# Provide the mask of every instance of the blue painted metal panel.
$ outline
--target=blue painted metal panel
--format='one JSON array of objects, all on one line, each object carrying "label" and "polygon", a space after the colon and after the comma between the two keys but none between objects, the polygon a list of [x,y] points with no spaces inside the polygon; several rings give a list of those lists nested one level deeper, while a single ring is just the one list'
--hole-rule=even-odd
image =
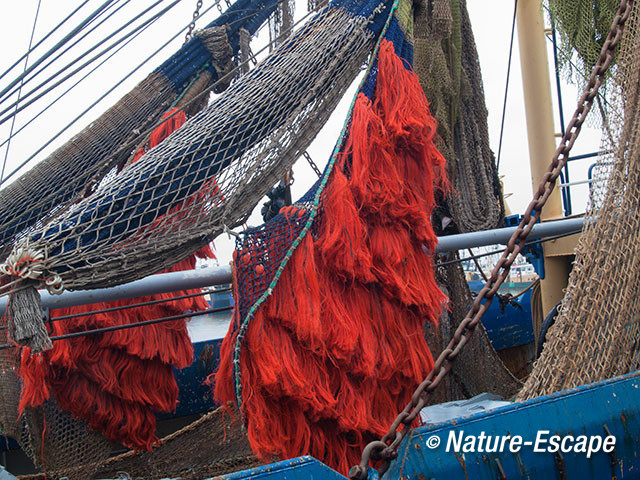
[{"label": "blue painted metal panel", "polygon": [[204,384],[207,376],[211,374],[217,366],[219,362],[219,352],[222,339],[207,341],[194,344],[194,355],[195,359],[193,364],[185,369],[179,370],[174,369],[174,373],[179,390],[178,404],[175,412],[162,414],[158,414],[158,419],[164,419],[171,418],[175,416],[182,416],[211,410],[215,405],[210,387]]},{"label": "blue painted metal panel", "polygon": [[[499,300],[496,297],[481,320],[485,327],[487,334],[493,346],[496,350],[525,345],[534,341],[534,335],[531,317],[531,290],[514,300],[514,304],[508,303],[501,307]],[[484,286],[484,282],[477,281],[468,282],[471,290],[477,292]]]},{"label": "blue painted metal panel", "polygon": [[216,480],[266,479],[289,480],[346,480],[346,478],[312,457],[308,456],[304,456],[243,471],[215,477]]},{"label": "blue painted metal panel", "polygon": [[[429,425],[413,430],[400,447],[398,458],[382,478],[387,480],[434,479],[492,479],[502,478],[515,479],[578,478],[582,480],[612,478],[640,478],[640,459],[638,455],[640,444],[640,371],[630,374],[500,408],[494,410],[433,425]],[[605,436],[610,432],[617,439],[613,453],[597,452],[588,459],[586,453],[562,452],[562,459],[555,454],[534,452],[534,445],[523,445],[519,453],[511,453],[507,447],[503,453],[460,452],[446,451],[449,435],[478,436],[483,432],[487,436],[520,435],[524,441],[535,441],[538,432],[544,430],[551,432],[546,437],[556,434],[563,438],[568,435]],[[427,440],[434,436],[439,439],[439,446],[432,449],[427,448]],[[564,469],[566,477],[559,472]]]},{"label": "blue painted metal panel", "polygon": [[[227,331],[232,312],[228,311],[194,318],[188,323],[190,334],[194,343],[194,362],[187,368],[180,370],[174,369],[174,374],[179,390],[178,404],[175,412],[157,415],[160,419],[164,419],[208,411],[215,407],[210,387],[204,384],[207,377],[218,367],[220,346]],[[212,292],[210,304],[213,308],[233,307],[233,298],[230,291],[224,292]]]}]

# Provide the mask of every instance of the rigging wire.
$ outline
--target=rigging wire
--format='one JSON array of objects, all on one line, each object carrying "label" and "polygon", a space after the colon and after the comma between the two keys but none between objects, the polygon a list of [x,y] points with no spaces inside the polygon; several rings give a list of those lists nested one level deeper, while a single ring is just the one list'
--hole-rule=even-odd
[{"label": "rigging wire", "polygon": [[[95,66],[81,78],[63,92],[35,115],[15,132],[0,144],[1,147],[8,143],[13,138],[16,136],[61,99],[65,97],[69,93],[78,85],[86,79],[128,45],[147,29],[151,25],[147,25],[143,29],[139,31],[132,37],[127,40],[124,44],[119,47],[97,65]],[[1,176],[0,178],[0,185],[1,183]]]},{"label": "rigging wire", "polygon": [[[126,1],[104,18],[96,25],[86,32],[79,38],[74,41],[71,45],[69,45],[56,55],[55,58],[49,60],[47,64],[41,67],[38,71],[33,73],[30,77],[24,80],[24,84],[26,84],[37,77],[52,64],[57,60],[98,28],[130,2],[132,0],[126,0]],[[43,83],[47,83],[61,72],[58,72]],[[8,97],[12,96],[15,93],[15,89],[6,96]],[[120,0],[116,0],[117,4]],[[86,52],[82,55],[85,56]]]},{"label": "rigging wire", "polygon": [[514,8],[512,24],[508,62],[505,90],[502,115],[498,149],[496,164],[496,170],[499,171],[500,162],[505,120],[510,77],[514,39],[516,21],[517,5],[518,0],[514,0]]},{"label": "rigging wire", "polygon": [[[24,70],[26,70],[28,65],[29,52],[31,52],[32,48],[33,40],[37,23],[41,5],[41,0],[38,0],[38,2],[31,34],[29,42],[29,46],[25,60]],[[23,83],[22,81],[18,90],[18,98],[16,104],[16,110],[12,119],[9,135],[9,139],[11,138],[15,125],[16,116],[18,105],[19,100],[20,102]],[[0,172],[0,182],[2,182],[8,158],[10,147],[10,142],[8,142],[7,145],[1,171]]]},{"label": "rigging wire", "polygon": [[[173,2],[162,10],[142,23],[91,58],[40,93],[36,97],[25,103],[16,109],[16,113],[23,110],[44,96],[108,52],[124,41],[140,29],[158,19],[181,1],[179,0],[173,0]],[[51,80],[61,74],[99,47],[104,43],[120,32],[164,0],[157,0],[154,4],[125,24],[107,36],[102,42],[98,42],[91,48],[61,69],[44,82],[39,85],[28,92],[23,98],[28,98],[39,89]],[[14,103],[0,112],[0,116],[6,113],[16,104]],[[6,122],[13,115],[8,115],[0,119],[0,124]]]},{"label": "rigging wire", "polygon": [[[140,64],[81,113],[64,127],[29,157],[25,160],[0,182],[0,186],[5,183],[68,129],[90,110],[120,85],[128,78],[181,34],[189,26],[187,25],[166,42]],[[236,67],[224,77],[208,87],[199,94],[194,97],[187,105],[191,105],[202,99],[204,95],[207,95],[223,81],[232,74],[237,73],[243,65],[251,61],[250,59],[245,62],[240,64]],[[175,112],[159,120],[146,130],[138,135],[132,142],[131,146],[135,146],[139,140],[149,134],[158,126],[174,116],[178,112]],[[311,10],[295,23],[290,30],[291,30],[304,21],[313,13],[317,12],[317,10]],[[251,11],[255,10],[255,13],[248,15],[237,20],[233,24],[257,14],[261,10],[251,9],[246,10]],[[216,0],[202,15],[220,3],[221,0]],[[258,55],[268,49],[270,45],[266,45],[254,54]],[[129,144],[119,149],[128,148]]]},{"label": "rigging wire", "polygon": [[[99,328],[83,331],[74,332],[56,336],[51,336],[50,339],[53,342],[68,339],[89,336],[89,335],[112,332],[130,328],[143,327],[143,326],[179,320],[193,317],[229,311],[233,309],[233,306],[213,308],[200,311],[181,314],[138,322],[124,324],[107,327]],[[1,344],[0,351],[11,348],[15,348],[20,347],[13,344]]]},{"label": "rigging wire", "polygon": [[108,0],[93,12],[61,40],[51,48],[33,64],[1,91],[0,92],[0,99],[4,98],[6,93],[16,85],[43,62],[53,53],[63,46],[83,29],[97,16],[115,0]]},{"label": "rigging wire", "polygon": [[14,68],[23,60],[26,58],[48,38],[56,31],[58,30],[76,13],[90,1],[88,0],[84,0],[84,2],[82,3],[49,32],[33,46],[28,49],[26,53],[25,53],[17,60],[6,70],[0,75],[0,80]]},{"label": "rigging wire", "polygon": [[[89,316],[97,314],[109,313],[111,312],[142,307],[163,303],[169,303],[174,301],[196,297],[214,293],[227,293],[233,290],[230,288],[216,289],[212,291],[202,290],[195,293],[182,295],[169,298],[165,298],[143,302],[127,305],[123,305],[107,308],[79,313],[61,316],[48,319],[47,323]],[[7,329],[7,326],[0,325],[0,331]],[[53,311],[58,309],[49,309]]]},{"label": "rigging wire", "polygon": [[[155,56],[159,53],[181,34],[189,26],[187,25],[181,29],[172,37],[151,54],[120,80],[110,88],[89,106],[66,125],[37,150],[25,160],[0,182],[0,186],[5,183],[59,137],[106,97],[110,94]],[[214,4],[207,9],[203,14],[215,7],[221,0],[217,0]],[[142,138],[140,136],[135,138]],[[154,125],[154,128],[158,125]]]},{"label": "rigging wire", "polygon": [[[77,85],[84,81],[109,60],[118,53],[148,28],[152,24],[149,24],[139,31],[132,37],[127,40],[124,44],[120,46],[107,57],[72,85],[63,92],[22,126],[11,136],[0,144],[1,147],[8,143],[11,139],[16,136],[61,99],[74,89]],[[213,7],[209,7],[200,15],[204,15],[210,11]],[[133,74],[132,70],[129,75]],[[127,0],[128,3],[131,0]],[[2,183],[0,180],[0,186]]]}]

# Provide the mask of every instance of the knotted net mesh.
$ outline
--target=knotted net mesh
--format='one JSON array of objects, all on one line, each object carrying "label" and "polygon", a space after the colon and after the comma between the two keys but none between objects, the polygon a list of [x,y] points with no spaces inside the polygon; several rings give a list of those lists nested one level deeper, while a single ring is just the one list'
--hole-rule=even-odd
[{"label": "knotted net mesh", "polygon": [[[556,30],[558,39],[557,59],[559,68],[566,78],[577,86],[579,91],[583,90],[587,83],[591,72],[599,57],[603,45],[610,27],[616,14],[619,4],[618,0],[547,0],[546,5],[548,9],[550,21]],[[604,82],[599,94],[595,101],[596,107],[588,122],[594,125],[601,123],[606,127],[607,114],[613,109],[609,100],[608,75],[604,77]]]},{"label": "knotted net mesh", "polygon": [[228,86],[230,78],[223,78],[233,69],[232,52],[225,26],[214,25],[200,32],[174,56],[153,72],[106,112],[45,159],[14,182],[0,190],[0,260],[5,260],[15,239],[25,236],[29,230],[42,225],[82,197],[90,194],[104,177],[117,166],[124,163],[145,138],[142,134],[157,123],[164,112],[181,99],[180,94],[188,87],[195,77],[203,78],[206,71],[209,83],[216,83],[216,91],[221,91]]},{"label": "knotted net mesh", "polygon": [[[224,90],[234,77],[234,60],[242,60],[238,56],[241,33],[251,36],[275,11],[278,0],[237,0],[228,9],[196,35],[177,52],[163,63],[130,92],[101,116],[29,171],[0,191],[0,262],[5,260],[15,240],[25,237],[34,229],[39,228],[82,198],[93,192],[106,175],[114,171],[116,166],[124,164],[140,145],[144,144],[151,129],[156,126],[162,114],[182,99],[192,82],[200,82],[205,76],[208,80],[206,87],[218,93]],[[207,102],[208,96],[202,95],[199,100],[183,107],[188,114],[203,101]]]},{"label": "knotted net mesh", "polygon": [[[53,260],[52,268],[70,281],[68,288],[106,285],[118,283],[158,271],[191,253],[221,230],[223,225],[240,223],[264,194],[290,167],[313,139],[358,72],[373,44],[376,17],[382,12],[377,2],[335,3],[322,11],[289,41],[282,44],[270,57],[179,131],[140,161],[126,165],[120,174],[104,179],[90,196],[57,212],[58,216],[46,226],[39,224],[27,233],[31,249],[48,248],[58,239],[60,257],[48,255],[46,262]],[[43,411],[29,410],[17,430],[23,429],[22,444],[37,465],[44,465],[50,477],[89,478],[111,451],[111,444],[54,405],[47,405]],[[210,427],[216,421],[211,415],[168,440],[157,453],[123,459],[127,469],[163,479],[169,472],[187,479],[254,465],[256,459],[239,445],[237,453],[225,451],[226,434]],[[13,374],[13,364],[3,358],[3,397],[12,395],[7,418],[14,422],[17,411],[17,383],[4,382]],[[92,252],[87,262],[78,263],[78,252],[88,247]],[[102,269],[107,276],[99,279],[94,275]],[[122,277],[123,269],[129,270],[127,279]],[[234,438],[243,439],[243,434],[237,433]]]},{"label": "knotted net mesh", "polygon": [[[504,364],[493,347],[482,324],[478,324],[476,331],[458,357],[449,375],[443,379],[443,388],[436,389],[429,401],[434,404],[467,398],[489,391],[504,398],[510,398],[523,386]],[[442,289],[449,298],[448,309],[444,312],[436,330],[430,325],[426,325],[427,330],[426,335],[430,339],[434,356],[438,355],[445,349],[474,301],[464,274],[457,251],[438,255],[439,261],[445,265],[437,267],[437,277]]]},{"label": "knotted net mesh", "polygon": [[626,24],[618,54],[618,66],[611,80],[613,108],[610,119],[614,134],[612,138],[605,136],[604,143],[605,150],[611,149],[614,153],[601,159],[596,178],[608,179],[593,188],[591,205],[586,220],[585,227],[576,249],[576,258],[567,290],[554,325],[550,329],[541,357],[519,395],[520,400],[530,398],[577,386],[633,371],[640,367],[640,301],[637,294],[637,287],[640,277],[639,215],[640,205],[640,45],[639,5],[634,2],[632,13]]},{"label": "knotted net mesh", "polygon": [[[18,415],[18,407],[20,395],[20,383],[16,372],[17,364],[16,352],[12,349],[0,350],[0,433],[4,436],[15,438],[19,438],[21,431],[21,424],[17,421]],[[7,320],[5,316],[0,321],[0,342],[5,345],[9,339],[7,333]]]},{"label": "knotted net mesh", "polygon": [[484,92],[478,55],[465,0],[429,0],[420,3],[416,13],[415,68],[434,115],[438,119],[439,149],[447,160],[449,177],[453,187],[451,194],[441,202],[441,207],[437,213],[439,221],[444,217],[454,219],[449,231],[469,232],[494,228],[500,224],[504,215],[501,190],[493,153],[490,148]]},{"label": "knotted net mesh", "polygon": [[[48,468],[46,473],[22,476],[23,480],[44,480],[54,478],[66,478],[70,480],[105,479],[132,478],[153,480],[157,479],[178,478],[185,480],[198,480],[258,466],[262,464],[251,451],[237,414],[230,415],[221,409],[217,409],[203,415],[198,419],[162,438],[161,443],[153,452],[139,452],[129,451],[109,457],[97,458],[95,452],[101,453],[101,449],[94,450],[93,461],[86,464],[66,462],[64,469]],[[93,450],[97,444],[89,439],[87,444],[79,440],[74,448]],[[65,452],[59,451],[68,458],[74,452],[71,448]],[[91,460],[90,456],[85,455],[84,459]]]},{"label": "knotted net mesh", "polygon": [[[465,1],[455,0],[430,0],[418,3],[415,15],[415,69],[434,115],[438,121],[438,148],[446,159],[449,177],[454,187],[435,214],[439,223],[445,215],[453,219],[453,226],[441,229],[451,234],[455,230],[466,232],[494,228],[499,224],[504,214],[494,158],[489,145],[486,107],[477,50]],[[440,402],[470,397],[488,390],[508,398],[518,390],[520,383],[510,374],[491,345],[483,326],[479,325],[480,333],[474,336],[454,367],[452,378],[446,380],[446,386],[435,395],[433,402]],[[436,331],[428,331],[428,338],[434,339],[434,354],[445,348],[454,331],[465,316],[473,299],[461,267],[453,262],[438,268],[438,278],[450,299],[449,308]],[[457,260],[457,254],[445,254],[438,257],[445,263]]]},{"label": "knotted net mesh", "polygon": [[118,175],[101,183],[92,195],[71,206],[51,222],[36,229],[18,243],[23,246],[28,244],[31,252],[43,252],[45,257],[38,267],[44,270],[43,279],[59,276],[66,288],[96,288],[130,281],[161,270],[196,251],[220,233],[225,225],[232,227],[241,224],[269,188],[279,180],[308,146],[327,119],[362,65],[371,46],[372,36],[367,24],[378,2],[363,2],[362,11],[355,15],[339,4],[327,7],[263,62],[236,83],[204,110],[190,119],[181,129]]}]

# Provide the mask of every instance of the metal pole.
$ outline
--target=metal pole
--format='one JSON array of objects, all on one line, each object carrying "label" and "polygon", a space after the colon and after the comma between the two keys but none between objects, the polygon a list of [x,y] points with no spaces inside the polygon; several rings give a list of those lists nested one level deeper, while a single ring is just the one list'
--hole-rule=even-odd
[{"label": "metal pole", "polygon": [[[153,275],[130,283],[108,288],[91,290],[82,290],[65,292],[61,295],[51,295],[44,290],[40,291],[42,300],[43,308],[50,309],[61,308],[169,292],[180,290],[187,290],[231,283],[232,279],[230,266],[204,268],[188,271],[175,272]],[[467,249],[468,248],[506,243],[509,239],[516,227],[497,229],[439,237],[439,242],[436,248],[436,253]],[[580,231],[584,223],[584,218],[574,218],[570,219],[543,223],[535,225],[528,239],[532,240],[552,236],[567,234]],[[7,296],[0,298],[0,315],[4,314],[8,300]]]},{"label": "metal pole", "polygon": [[[129,298],[138,297],[181,290],[186,290],[231,283],[232,279],[230,266],[222,267],[199,268],[195,270],[165,273],[154,275],[129,283],[113,287],[101,289],[71,291],[65,292],[61,295],[52,295],[44,290],[40,291],[43,309],[54,309]],[[0,315],[4,313],[8,300],[7,296],[0,298]]]},{"label": "metal pole", "polygon": [[[452,235],[444,237],[439,237],[439,242],[436,248],[436,253],[460,250],[481,246],[500,244],[505,244],[516,229],[518,227],[509,227],[505,228]],[[541,223],[534,226],[527,240],[533,240],[546,237],[560,235],[575,233],[581,231],[584,223],[584,218],[572,218],[570,219]]]},{"label": "metal pole", "polygon": [[[519,0],[517,6],[517,22],[527,129],[532,181],[534,192],[538,188],[556,148],[549,70],[542,12],[542,0]],[[541,293],[543,312],[548,313],[561,299],[568,280],[569,260],[565,256],[549,257],[546,245],[543,249],[545,253],[544,267],[545,275],[541,283]],[[561,189],[556,188],[548,200],[542,214],[542,219],[556,219],[562,217]]]}]

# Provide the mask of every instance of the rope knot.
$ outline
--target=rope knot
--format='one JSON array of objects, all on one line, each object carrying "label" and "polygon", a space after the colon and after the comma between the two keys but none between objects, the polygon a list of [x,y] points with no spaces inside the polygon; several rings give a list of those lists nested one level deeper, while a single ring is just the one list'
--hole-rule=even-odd
[{"label": "rope knot", "polygon": [[18,247],[9,255],[4,263],[0,265],[0,272],[6,275],[26,279],[37,280],[41,278],[44,272],[44,266],[43,262],[45,257],[43,252],[30,248],[28,241],[25,245]]},{"label": "rope knot", "polygon": [[44,264],[45,256],[44,252],[31,248],[28,242],[23,245],[18,247],[9,255],[4,263],[0,265],[0,273],[12,277],[24,280],[43,281],[46,288],[50,294],[54,295],[61,294],[64,290],[62,278],[56,274],[50,277],[44,277],[45,271],[45,266]]}]

